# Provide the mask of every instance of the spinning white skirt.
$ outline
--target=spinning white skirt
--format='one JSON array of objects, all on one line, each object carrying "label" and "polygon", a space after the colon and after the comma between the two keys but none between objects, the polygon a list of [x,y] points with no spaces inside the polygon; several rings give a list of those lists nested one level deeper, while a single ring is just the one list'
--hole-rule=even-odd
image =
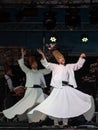
[{"label": "spinning white skirt", "polygon": [[[16,116],[14,115],[21,115],[22,114],[27,110],[34,107],[35,105],[40,103],[44,100],[45,100],[44,94],[42,90],[43,89],[37,88],[27,88],[27,89],[23,98],[13,106],[8,109],[4,110],[3,111],[4,116],[9,119],[13,119],[12,118]],[[31,119],[34,120],[34,117]],[[34,115],[35,117],[35,114]]]},{"label": "spinning white skirt", "polygon": [[94,114],[95,109],[94,104],[93,98],[87,94],[83,94],[85,93],[79,91],[79,90],[72,88],[68,86],[66,86],[61,89],[54,88],[51,93],[50,96],[49,96],[39,105],[33,109],[28,113],[29,114],[27,115],[32,117],[35,111],[38,111],[47,115],[58,118],[67,118],[76,117],[80,115],[84,114],[85,117],[88,121],[91,120]]}]

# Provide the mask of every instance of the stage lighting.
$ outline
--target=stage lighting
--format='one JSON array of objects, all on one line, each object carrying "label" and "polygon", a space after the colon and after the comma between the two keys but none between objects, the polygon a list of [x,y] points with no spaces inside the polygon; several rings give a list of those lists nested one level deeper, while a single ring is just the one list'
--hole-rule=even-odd
[{"label": "stage lighting", "polygon": [[57,41],[57,38],[55,36],[51,36],[50,39],[51,43],[53,43]]},{"label": "stage lighting", "polygon": [[81,37],[82,42],[87,43],[88,41],[88,36],[85,34],[84,33]]},{"label": "stage lighting", "polygon": [[52,11],[47,11],[49,12],[45,12],[44,17],[44,25],[46,28],[46,29],[50,30],[55,28],[56,24],[56,13]]},{"label": "stage lighting", "polygon": [[80,15],[80,10],[77,8],[68,8],[67,10],[66,8],[65,21],[65,27],[66,25],[69,29],[73,30],[71,29],[74,29],[79,26],[81,22]]}]

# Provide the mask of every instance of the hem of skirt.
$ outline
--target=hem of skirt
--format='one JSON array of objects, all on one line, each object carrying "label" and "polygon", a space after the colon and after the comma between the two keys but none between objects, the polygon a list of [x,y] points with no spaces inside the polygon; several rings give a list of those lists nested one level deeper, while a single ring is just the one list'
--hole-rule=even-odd
[{"label": "hem of skirt", "polygon": [[[63,116],[58,116],[47,113],[36,109],[34,110],[33,110],[32,114],[36,111],[38,111],[46,115],[57,118],[70,118],[77,117],[84,114],[85,113],[90,110],[91,106],[91,103],[88,109],[84,111],[79,114],[74,115],[70,116],[68,116],[64,117],[66,116],[61,117]],[[27,113],[30,114],[32,113]]]},{"label": "hem of skirt", "polygon": [[23,112],[19,113],[16,113],[16,114],[12,116],[8,116],[8,114],[7,113],[3,111],[4,116],[9,119],[11,119],[15,117],[17,114],[18,116],[23,114],[25,112],[21,113]]}]

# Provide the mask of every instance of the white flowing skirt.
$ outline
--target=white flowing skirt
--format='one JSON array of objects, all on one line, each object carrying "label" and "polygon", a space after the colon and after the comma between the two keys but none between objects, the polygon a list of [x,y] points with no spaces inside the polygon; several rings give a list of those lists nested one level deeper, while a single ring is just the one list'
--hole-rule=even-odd
[{"label": "white flowing skirt", "polygon": [[[16,116],[14,115],[20,115],[24,113],[24,112],[30,108],[34,107],[35,105],[40,103],[45,99],[44,94],[41,88],[27,88],[25,94],[23,98],[13,106],[8,109],[4,110],[3,111],[4,116],[9,119],[13,119],[12,118]],[[34,121],[34,118],[33,119]]]},{"label": "white flowing skirt", "polygon": [[95,108],[94,106],[94,102],[92,97],[87,94],[83,94],[85,93],[79,91],[79,90],[72,88],[68,86],[66,86],[61,89],[54,88],[49,96],[40,104],[29,112],[28,113],[29,116],[32,116],[33,113],[37,111],[38,111],[47,115],[58,118],[69,118],[78,116],[84,114],[85,118],[89,121],[93,117]]}]

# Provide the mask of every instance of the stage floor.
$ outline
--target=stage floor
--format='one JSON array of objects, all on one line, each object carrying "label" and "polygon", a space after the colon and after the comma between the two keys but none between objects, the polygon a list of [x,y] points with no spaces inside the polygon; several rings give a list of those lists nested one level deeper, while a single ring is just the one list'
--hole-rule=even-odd
[{"label": "stage floor", "polygon": [[28,124],[28,123],[23,122],[25,123],[15,123],[11,122],[13,123],[9,122],[11,123],[0,123],[0,130],[62,130],[60,129],[65,130],[89,130],[87,129],[92,130],[96,130],[94,129],[98,130],[98,126],[92,125],[85,125],[75,126],[71,126],[68,128],[61,128],[63,127],[58,128],[54,128],[54,126],[48,126],[38,127],[34,127],[30,128]]}]

